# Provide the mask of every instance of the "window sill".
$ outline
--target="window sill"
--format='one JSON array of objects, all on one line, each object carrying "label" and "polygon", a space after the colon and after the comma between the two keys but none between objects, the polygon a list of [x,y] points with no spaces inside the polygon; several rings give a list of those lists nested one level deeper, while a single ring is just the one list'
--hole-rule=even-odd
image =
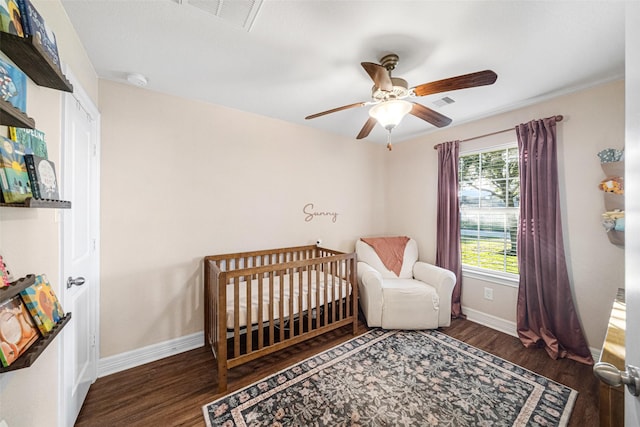
[{"label": "window sill", "polygon": [[462,270],[463,278],[471,278],[486,281],[505,286],[517,288],[519,287],[519,276],[515,274],[497,272],[484,269],[475,268],[467,266],[463,266]]}]

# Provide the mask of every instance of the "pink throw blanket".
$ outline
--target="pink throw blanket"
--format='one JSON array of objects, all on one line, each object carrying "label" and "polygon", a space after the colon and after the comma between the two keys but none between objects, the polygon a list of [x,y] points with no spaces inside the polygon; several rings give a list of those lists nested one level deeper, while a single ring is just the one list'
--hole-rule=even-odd
[{"label": "pink throw blanket", "polygon": [[361,240],[371,246],[387,269],[394,272],[399,277],[402,267],[405,247],[410,238],[405,236],[399,237],[389,237],[367,238],[361,238]]}]

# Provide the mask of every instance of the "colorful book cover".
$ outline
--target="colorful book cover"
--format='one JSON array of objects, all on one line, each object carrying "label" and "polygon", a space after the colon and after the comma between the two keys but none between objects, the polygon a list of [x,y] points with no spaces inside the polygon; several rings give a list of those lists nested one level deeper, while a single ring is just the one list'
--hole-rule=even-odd
[{"label": "colorful book cover", "polygon": [[0,136],[0,186],[3,195],[4,203],[23,203],[28,197],[32,197],[32,193],[27,170],[24,158],[24,147],[20,144],[7,138]]},{"label": "colorful book cover", "polygon": [[54,327],[64,316],[64,312],[60,303],[56,295],[50,285],[45,275],[38,275],[34,284],[21,292],[20,294],[40,331],[44,335],[51,331]]},{"label": "colorful book cover", "polygon": [[25,154],[25,162],[27,166],[32,192],[36,199],[42,199],[59,200],[59,193],[55,170],[55,166],[53,162],[33,154]]},{"label": "colorful book cover", "polygon": [[57,67],[60,68],[60,62],[55,34],[51,30],[46,24],[44,19],[33,5],[30,0],[17,0],[22,19],[22,25],[25,36],[32,36],[36,43],[40,44],[48,56]]},{"label": "colorful book cover", "polygon": [[9,273],[6,268],[6,264],[5,264],[3,259],[1,255],[0,257],[0,288],[7,287],[9,286],[10,282],[9,277]]},{"label": "colorful book cover", "polygon": [[16,296],[0,304],[0,361],[4,367],[9,366],[35,342],[39,338],[39,333],[34,324],[31,316],[27,311],[20,296]]},{"label": "colorful book cover", "polygon": [[25,148],[25,154],[34,154],[48,160],[48,152],[44,134],[41,130],[23,128],[9,127],[9,134],[11,139],[22,144]]},{"label": "colorful book cover", "polygon": [[18,68],[5,61],[0,58],[0,98],[10,103],[21,111],[26,113],[26,92],[27,88],[26,75]]},{"label": "colorful book cover", "polygon": [[23,37],[24,35],[21,18],[21,13],[16,0],[0,0],[0,31],[16,35]]}]

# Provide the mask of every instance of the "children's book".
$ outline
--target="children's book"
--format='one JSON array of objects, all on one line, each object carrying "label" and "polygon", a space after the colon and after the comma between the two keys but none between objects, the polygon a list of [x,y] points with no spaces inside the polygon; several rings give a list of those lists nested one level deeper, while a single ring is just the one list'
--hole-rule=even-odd
[{"label": "children's book", "polygon": [[32,197],[32,193],[27,170],[24,158],[24,147],[20,144],[7,138],[0,136],[0,187],[3,195],[4,203],[23,203],[28,197]]},{"label": "children's book", "polygon": [[16,0],[0,0],[0,31],[16,35],[23,37],[24,35],[22,25],[20,10]]},{"label": "children's book", "polygon": [[4,302],[0,303],[0,361],[3,367],[9,366],[35,342],[39,338],[39,333],[34,324],[31,316],[26,309],[20,296],[16,296]]},{"label": "children's book", "polygon": [[38,275],[33,285],[23,290],[20,294],[41,333],[44,335],[51,331],[54,327],[64,316],[64,312],[60,303],[45,275]]},{"label": "children's book", "polygon": [[56,39],[54,32],[46,25],[45,21],[38,11],[33,5],[30,0],[17,0],[22,18],[22,25],[25,36],[32,36],[35,42],[40,45],[56,67],[60,68],[60,63]]},{"label": "children's book", "polygon": [[31,188],[34,198],[39,199],[59,200],[59,194],[55,171],[55,166],[53,162],[33,154],[25,154],[25,161],[31,185]]},{"label": "children's book", "polygon": [[0,58],[0,99],[7,101],[24,113],[26,113],[26,90],[27,85],[26,80],[26,75],[18,68]]},{"label": "children's book", "polygon": [[48,152],[44,134],[41,130],[23,128],[9,127],[9,131],[10,139],[20,143],[25,147],[25,154],[34,154],[48,160]]},{"label": "children's book", "polygon": [[6,268],[6,265],[2,256],[0,256],[0,288],[1,288],[9,286],[10,282],[9,277],[9,273]]}]

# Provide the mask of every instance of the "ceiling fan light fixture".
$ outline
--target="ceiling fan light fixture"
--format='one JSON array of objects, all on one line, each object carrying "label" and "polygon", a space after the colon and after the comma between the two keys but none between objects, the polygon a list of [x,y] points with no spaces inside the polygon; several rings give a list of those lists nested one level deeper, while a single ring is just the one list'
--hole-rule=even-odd
[{"label": "ceiling fan light fixture", "polygon": [[402,100],[388,100],[380,103],[372,107],[369,111],[369,115],[378,121],[381,126],[390,131],[398,125],[406,114],[410,112],[412,108],[412,103]]}]

